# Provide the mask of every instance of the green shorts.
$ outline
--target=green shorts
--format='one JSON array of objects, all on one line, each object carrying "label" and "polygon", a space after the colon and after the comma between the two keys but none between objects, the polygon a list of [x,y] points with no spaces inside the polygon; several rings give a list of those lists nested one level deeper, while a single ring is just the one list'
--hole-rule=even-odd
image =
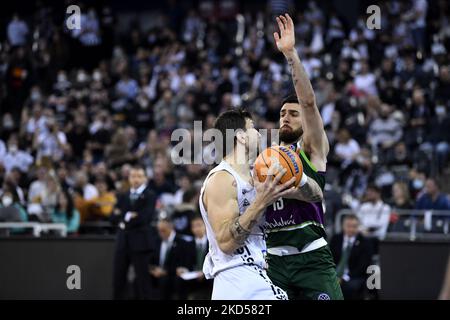
[{"label": "green shorts", "polygon": [[267,273],[272,282],[287,292],[290,300],[343,300],[342,291],[336,274],[335,265],[328,245],[313,251],[294,255],[285,256],[267,255],[269,269]]}]

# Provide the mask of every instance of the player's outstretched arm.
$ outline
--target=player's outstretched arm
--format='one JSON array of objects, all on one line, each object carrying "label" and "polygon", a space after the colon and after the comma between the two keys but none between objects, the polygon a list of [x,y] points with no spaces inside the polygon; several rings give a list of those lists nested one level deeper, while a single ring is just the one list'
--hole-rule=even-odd
[{"label": "player's outstretched arm", "polygon": [[301,116],[303,132],[303,146],[311,156],[311,161],[319,171],[326,171],[326,157],[329,151],[329,144],[325,133],[322,119],[316,103],[315,96],[311,83],[295,48],[295,40],[294,25],[290,16],[287,13],[276,18],[279,29],[279,33],[275,32],[274,37],[277,47],[284,55],[290,67],[294,86],[301,108]]},{"label": "player's outstretched arm", "polygon": [[268,178],[264,183],[254,182],[257,192],[255,199],[243,214],[239,216],[239,210],[237,200],[236,185],[233,177],[227,172],[218,172],[209,178],[202,200],[208,213],[208,219],[215,234],[220,250],[227,254],[232,254],[235,250],[244,245],[245,241],[250,234],[250,231],[257,222],[267,207],[279,198],[283,196],[287,189],[291,187],[295,180],[294,178],[281,185],[277,185],[286,170],[284,168],[274,179]]}]

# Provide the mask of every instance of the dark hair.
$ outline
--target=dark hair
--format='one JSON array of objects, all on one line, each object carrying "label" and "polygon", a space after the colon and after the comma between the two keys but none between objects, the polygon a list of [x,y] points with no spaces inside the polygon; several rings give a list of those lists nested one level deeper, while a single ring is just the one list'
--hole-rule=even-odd
[{"label": "dark hair", "polygon": [[182,202],[186,203],[190,202],[194,199],[197,194],[197,190],[194,188],[190,188],[184,192],[182,198]]},{"label": "dark hair", "polygon": [[12,196],[13,200],[13,203],[20,203],[20,199],[18,194],[16,186],[11,180],[7,179],[4,181],[3,188],[3,193],[10,192]]},{"label": "dark hair", "polygon": [[369,183],[366,189],[367,190],[371,189],[377,192],[377,193],[381,193],[381,189],[375,184],[374,183],[370,183],[370,185]]},{"label": "dark hair", "polygon": [[[232,151],[232,147],[227,147],[230,141],[226,141],[227,136],[226,135],[227,130],[231,129],[235,131],[241,129],[245,131],[246,119],[252,119],[251,114],[247,111],[243,109],[239,108],[228,110],[220,114],[217,118],[214,125],[215,129],[219,130],[223,138],[222,153],[222,157],[228,154]],[[236,140],[236,136],[233,136],[234,140],[233,147],[235,146]],[[220,146],[216,146],[216,148]]]},{"label": "dark hair", "polygon": [[437,189],[441,190],[441,182],[434,176],[429,176],[428,175],[427,180],[433,181],[433,182],[437,188]]},{"label": "dark hair", "polygon": [[295,103],[299,104],[299,101],[297,95],[294,93],[292,93],[287,96],[283,98],[281,105],[282,106],[287,103]]},{"label": "dark hair", "polygon": [[[71,195],[68,191],[67,189],[62,189],[61,192],[66,198],[67,202],[66,212],[65,213],[68,219],[71,219],[73,215],[74,211],[74,203],[73,199]],[[55,211],[59,211],[61,209],[60,204],[58,199],[57,205],[56,203]]]},{"label": "dark hair", "polygon": [[203,217],[201,216],[202,215],[197,213],[193,215],[191,219],[191,221],[198,219],[201,219],[203,222]]},{"label": "dark hair", "polygon": [[355,214],[348,214],[344,215],[342,222],[344,222],[346,220],[357,220],[358,222],[360,221],[357,215]]},{"label": "dark hair", "polygon": [[96,177],[94,181],[95,184],[97,184],[101,183],[106,184],[107,191],[109,191],[109,187],[108,182],[104,177]]},{"label": "dark hair", "polygon": [[171,218],[167,217],[162,217],[164,218],[159,218],[157,222],[160,223],[164,222],[165,223],[170,224],[168,225],[173,225],[173,220]]},{"label": "dark hair", "polygon": [[135,164],[130,168],[130,172],[132,170],[143,170],[146,175],[146,169],[144,165],[139,164]]}]

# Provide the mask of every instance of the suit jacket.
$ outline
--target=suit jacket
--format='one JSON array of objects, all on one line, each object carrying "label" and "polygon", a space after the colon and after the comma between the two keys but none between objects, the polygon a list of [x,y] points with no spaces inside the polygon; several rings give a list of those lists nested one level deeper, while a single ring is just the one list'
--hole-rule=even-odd
[{"label": "suit jacket", "polygon": [[[116,207],[120,213],[119,215],[113,214],[111,217],[112,222],[116,224],[123,223],[125,227],[124,229],[119,229],[118,236],[118,245],[120,249],[124,249],[125,247],[132,251],[150,251],[155,249],[155,239],[157,235],[155,228],[150,225],[155,215],[155,211],[156,197],[152,191],[147,187],[140,195],[138,199],[133,202],[131,201],[129,192],[119,195]],[[127,212],[137,212],[137,217],[130,219],[127,223],[124,219]]]},{"label": "suit jacket", "polygon": [[[195,261],[196,255],[195,246],[196,245],[192,246],[192,242],[189,242],[183,239],[180,235],[176,234],[171,247],[166,254],[166,256],[163,268],[167,271],[169,276],[176,276],[176,271],[177,267],[184,267],[190,270],[193,270],[196,260]],[[159,265],[160,257],[160,252],[162,241],[158,236],[158,239],[155,253],[152,259],[151,264],[155,265]]]},{"label": "suit jacket", "polygon": [[[371,245],[370,241],[361,234],[358,234],[353,244],[350,254],[349,258],[348,263],[349,274],[350,278],[360,277],[367,278],[367,268],[371,263],[373,252],[372,243]],[[333,236],[330,242],[330,248],[333,254],[334,260],[337,266],[341,258],[344,237],[342,233],[341,233]]]},{"label": "suit jacket", "polygon": [[[194,240],[190,242],[190,245],[194,248],[190,249],[193,250],[195,252],[194,261],[194,267],[192,270],[198,271],[202,271],[203,263],[202,264],[201,268],[198,270],[196,270],[197,264],[197,257],[198,251],[197,253],[195,238]],[[201,253],[201,260],[204,261],[207,254],[209,250],[209,243],[207,240],[205,246],[203,249]]]}]

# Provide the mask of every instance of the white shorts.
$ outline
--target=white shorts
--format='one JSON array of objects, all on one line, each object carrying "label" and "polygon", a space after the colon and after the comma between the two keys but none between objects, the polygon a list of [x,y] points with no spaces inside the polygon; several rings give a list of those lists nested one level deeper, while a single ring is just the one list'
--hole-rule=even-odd
[{"label": "white shorts", "polygon": [[214,278],[214,282],[212,296],[212,300],[287,300],[288,298],[286,292],[274,285],[267,275],[266,271],[257,266],[242,265],[219,272]]}]

